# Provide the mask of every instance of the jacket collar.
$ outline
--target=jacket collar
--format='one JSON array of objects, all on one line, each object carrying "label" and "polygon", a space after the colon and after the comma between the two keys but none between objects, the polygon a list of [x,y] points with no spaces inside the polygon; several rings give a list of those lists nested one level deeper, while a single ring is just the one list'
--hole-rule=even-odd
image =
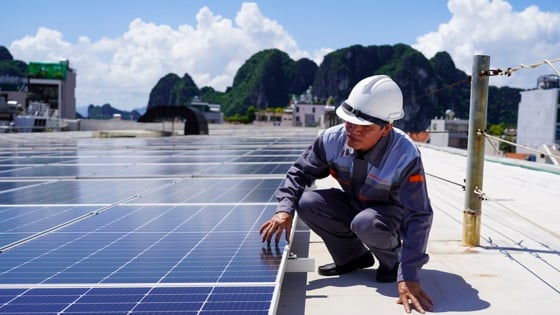
[{"label": "jacket collar", "polygon": [[382,159],[383,159],[388,146],[394,136],[394,130],[391,130],[387,135],[381,138],[375,145],[375,146],[364,154],[364,159],[377,168],[381,165]]}]

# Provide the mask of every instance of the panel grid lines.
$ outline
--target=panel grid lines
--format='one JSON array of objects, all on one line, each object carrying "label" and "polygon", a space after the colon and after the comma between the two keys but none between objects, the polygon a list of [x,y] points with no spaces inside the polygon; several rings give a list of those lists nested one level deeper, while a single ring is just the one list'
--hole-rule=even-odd
[{"label": "panel grid lines", "polygon": [[283,183],[285,172],[316,135],[315,129],[289,130],[269,132],[226,132],[215,136],[117,139],[98,139],[85,136],[68,136],[62,133],[29,135],[25,134],[0,135],[0,249],[5,248],[0,253],[0,313],[23,314],[141,314],[161,312],[168,314],[211,314],[215,313],[270,314],[275,306],[288,245],[283,239],[277,248],[264,248],[257,229],[275,211],[275,192]]}]

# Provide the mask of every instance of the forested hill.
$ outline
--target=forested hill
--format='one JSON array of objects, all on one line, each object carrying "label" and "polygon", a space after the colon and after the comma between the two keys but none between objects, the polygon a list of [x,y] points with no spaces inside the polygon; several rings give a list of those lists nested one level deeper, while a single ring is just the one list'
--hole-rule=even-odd
[{"label": "forested hill", "polygon": [[[193,97],[198,96],[205,102],[221,104],[225,116],[245,115],[250,106],[260,109],[271,107],[286,107],[293,95],[300,96],[311,86],[313,95],[323,104],[330,98],[334,99],[334,104],[338,105],[346,98],[354,84],[364,77],[375,74],[386,74],[392,77],[403,90],[406,116],[394,124],[407,131],[421,131],[428,127],[432,118],[444,116],[446,109],[452,109],[458,118],[468,118],[470,97],[470,80],[466,73],[456,68],[449,54],[445,52],[437,53],[432,59],[427,59],[418,51],[407,45],[398,45],[366,46],[357,45],[337,50],[325,56],[320,66],[308,59],[293,60],[285,53],[275,48],[258,52],[245,62],[235,75],[232,86],[222,93],[208,87],[198,88],[190,76],[186,74],[182,77],[172,73],[162,77],[151,92],[148,107],[159,105],[187,105]],[[515,126],[517,121],[517,110],[520,99],[519,89],[506,87],[499,88],[491,86],[489,95],[488,124],[503,123],[508,126]]]},{"label": "forested hill", "polygon": [[[334,51],[325,56],[323,62],[319,65],[308,59],[293,60],[284,52],[277,49],[269,49],[258,52],[249,58],[238,70],[231,85],[225,92],[217,91],[210,87],[198,87],[187,72],[181,77],[174,73],[167,74],[158,80],[151,90],[147,103],[148,108],[159,105],[188,105],[196,95],[204,102],[221,104],[225,116],[246,115],[250,106],[258,109],[286,107],[292,97],[302,95],[310,86],[317,102],[326,103],[329,98],[336,105],[340,104],[346,97],[355,83],[367,76],[375,74],[388,74],[400,85],[404,95],[406,116],[402,119],[396,122],[397,126],[407,131],[417,131],[426,129],[433,117],[444,116],[446,109],[452,109],[458,118],[468,118],[470,97],[470,85],[467,74],[457,69],[449,54],[443,51],[429,59],[410,46],[403,44],[392,45],[368,46],[356,45]],[[517,110],[520,99],[519,89],[506,87],[499,88],[490,86],[487,120],[489,124],[503,123],[508,126],[515,126],[517,119]],[[5,47],[0,46],[0,75],[26,75],[27,63],[15,60]],[[112,112],[108,103],[102,106],[89,106],[93,115]],[[146,104],[137,104],[138,109]],[[93,117],[88,118],[111,118],[109,117]]]}]

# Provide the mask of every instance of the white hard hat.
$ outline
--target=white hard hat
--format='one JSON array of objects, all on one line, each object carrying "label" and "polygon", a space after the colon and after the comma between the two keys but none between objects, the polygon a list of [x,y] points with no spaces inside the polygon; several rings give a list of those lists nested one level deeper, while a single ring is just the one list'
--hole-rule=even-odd
[{"label": "white hard hat", "polygon": [[385,125],[403,117],[404,116],[402,92],[397,84],[389,77],[385,75],[375,75],[363,79],[354,86],[347,99],[337,108],[336,113],[341,119],[356,125],[367,125],[374,124]]}]

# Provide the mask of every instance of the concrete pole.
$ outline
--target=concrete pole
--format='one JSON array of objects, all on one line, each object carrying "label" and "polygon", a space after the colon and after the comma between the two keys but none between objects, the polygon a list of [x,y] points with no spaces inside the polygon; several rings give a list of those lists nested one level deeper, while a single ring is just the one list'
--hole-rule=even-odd
[{"label": "concrete pole", "polygon": [[489,70],[490,56],[476,55],[473,59],[469,120],[467,158],[467,170],[465,192],[465,198],[463,222],[463,244],[466,246],[476,246],[480,245],[481,205],[480,191],[482,193],[483,175],[485,136],[479,132],[486,130],[487,107],[489,83],[489,78],[485,71]]}]

